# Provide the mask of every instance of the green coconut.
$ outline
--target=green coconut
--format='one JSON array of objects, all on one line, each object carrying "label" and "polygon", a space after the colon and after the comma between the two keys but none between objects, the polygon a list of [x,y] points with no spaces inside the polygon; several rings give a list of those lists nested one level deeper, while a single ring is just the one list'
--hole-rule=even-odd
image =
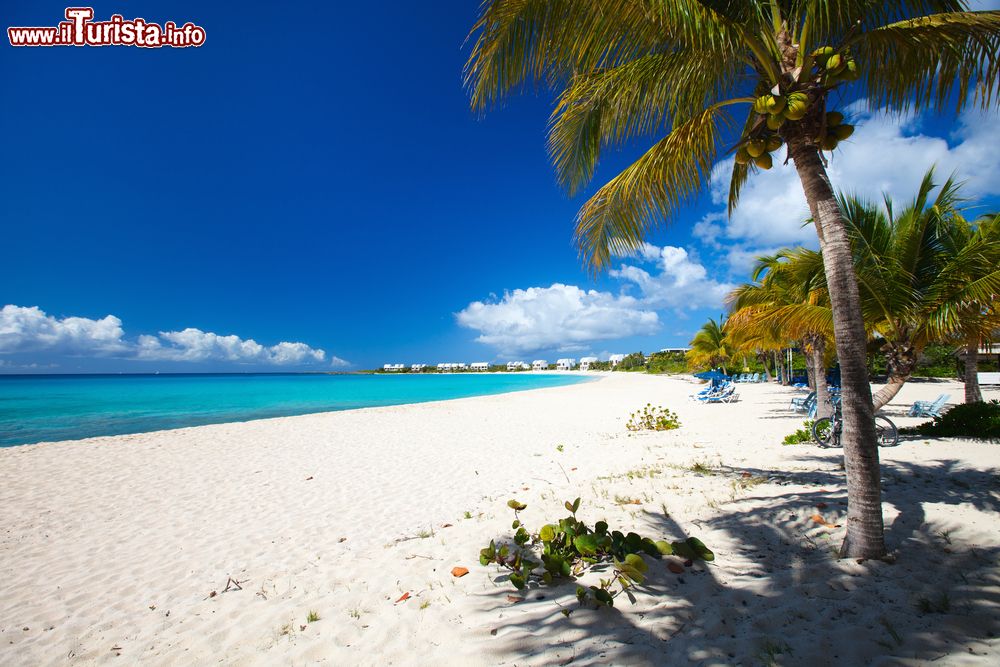
[{"label": "green coconut", "polygon": [[761,139],[753,139],[746,145],[747,153],[753,158],[757,158],[766,151],[766,142]]},{"label": "green coconut", "polygon": [[831,151],[835,150],[839,142],[836,136],[832,135],[826,135],[821,138],[819,143],[821,148],[826,151]]},{"label": "green coconut", "polygon": [[765,107],[768,113],[773,115],[781,112],[785,108],[786,100],[784,96],[778,95],[769,95],[765,103]]},{"label": "green coconut", "polygon": [[763,170],[767,170],[771,169],[773,165],[773,161],[772,156],[768,153],[764,153],[754,158],[754,164],[759,168]]},{"label": "green coconut", "polygon": [[772,152],[780,148],[783,142],[781,138],[775,135],[767,137],[765,146],[767,152]]},{"label": "green coconut", "polygon": [[839,75],[841,71],[845,68],[846,64],[843,57],[839,54],[832,54],[827,60],[825,64],[827,71],[835,75]]},{"label": "green coconut", "polygon": [[745,147],[740,147],[735,154],[735,161],[737,164],[744,165],[748,164],[752,159]]},{"label": "green coconut", "polygon": [[796,121],[801,120],[808,113],[808,106],[804,103],[798,103],[792,104],[790,103],[784,112],[784,115],[787,120]]},{"label": "green coconut", "polygon": [[813,58],[822,64],[832,55],[836,52],[831,46],[822,46],[813,51],[811,54]]},{"label": "green coconut", "polygon": [[755,112],[761,115],[764,115],[768,113],[767,108],[768,100],[773,96],[769,95],[764,95],[759,97],[754,101],[753,108]]},{"label": "green coconut", "polygon": [[767,127],[771,130],[777,130],[783,125],[785,121],[785,117],[781,114],[774,114],[768,116],[766,122]]},{"label": "green coconut", "polygon": [[831,111],[826,114],[826,124],[828,128],[829,128],[841,125],[843,123],[844,117],[842,113],[835,111]]},{"label": "green coconut", "polygon": [[843,141],[850,137],[854,131],[854,126],[847,124],[842,124],[829,129],[830,133],[837,138],[838,141]]},{"label": "green coconut", "polygon": [[799,120],[805,116],[808,110],[808,95],[798,92],[789,94],[787,98],[786,106],[783,112],[786,119],[793,120]]}]

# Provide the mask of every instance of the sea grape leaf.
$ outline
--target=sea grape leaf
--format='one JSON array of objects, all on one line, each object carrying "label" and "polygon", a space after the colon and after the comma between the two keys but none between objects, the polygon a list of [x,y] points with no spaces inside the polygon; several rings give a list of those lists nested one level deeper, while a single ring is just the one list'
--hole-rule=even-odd
[{"label": "sea grape leaf", "polygon": [[691,547],[697,558],[709,562],[714,560],[714,553],[704,545],[704,543],[697,538],[693,537],[689,537],[685,542]]},{"label": "sea grape leaf", "polygon": [[599,547],[598,536],[592,535],[579,535],[573,540],[573,544],[576,549],[581,555],[590,556],[595,555]]}]

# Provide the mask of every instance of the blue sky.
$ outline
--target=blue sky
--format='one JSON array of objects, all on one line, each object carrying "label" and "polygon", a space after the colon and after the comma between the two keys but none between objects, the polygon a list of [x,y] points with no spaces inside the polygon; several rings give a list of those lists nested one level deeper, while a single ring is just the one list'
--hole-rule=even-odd
[{"label": "blue sky", "polygon": [[[745,275],[754,255],[792,242],[814,243],[792,168],[776,168],[750,185],[737,216],[725,220],[717,183],[682,213],[671,227],[652,236],[648,247],[595,281],[582,269],[572,241],[572,217],[594,187],[572,200],[557,185],[545,151],[545,130],[552,99],[545,91],[527,93],[481,119],[470,112],[462,84],[463,42],[479,3],[471,1],[347,3],[130,2],[94,3],[98,20],[117,13],[159,23],[192,21],[206,29],[207,43],[198,49],[75,48],[19,49],[0,44],[5,104],[0,109],[7,158],[0,165],[0,307],[0,372],[279,370],[366,368],[387,363],[556,358],[684,345],[706,316],[719,314],[722,294]],[[959,118],[868,118],[859,105],[853,117],[866,122],[830,163],[835,184],[873,195],[884,188],[904,200],[932,162],[969,180],[969,191],[988,207],[997,207],[1000,171],[995,149],[996,116],[969,112]],[[56,25],[66,5],[44,0],[6,2],[3,26]],[[638,155],[642,143],[605,156],[593,185],[600,185]]]}]

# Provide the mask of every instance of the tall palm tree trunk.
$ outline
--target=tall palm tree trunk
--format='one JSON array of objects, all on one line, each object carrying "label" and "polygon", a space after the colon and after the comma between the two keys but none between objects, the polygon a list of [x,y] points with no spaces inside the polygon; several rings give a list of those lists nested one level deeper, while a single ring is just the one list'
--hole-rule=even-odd
[{"label": "tall palm tree trunk", "polygon": [[807,378],[807,385],[811,391],[816,391],[815,380],[815,375],[814,358],[809,353],[808,349],[808,344],[804,338],[800,344],[803,351]]},{"label": "tall palm tree trunk", "polygon": [[979,339],[968,339],[966,347],[965,368],[964,381],[965,379],[965,403],[971,403],[982,402],[982,395],[978,381],[978,373]]},{"label": "tall palm tree trunk", "polygon": [[817,418],[828,417],[832,414],[832,408],[826,374],[825,361],[825,342],[821,336],[811,336],[808,341],[807,358],[811,360],[814,380],[814,390],[816,394]]},{"label": "tall palm tree trunk", "polygon": [[879,453],[876,443],[871,391],[866,364],[866,334],[861,312],[859,293],[848,236],[841,211],[816,147],[809,140],[806,129],[787,137],[789,151],[803,187],[820,242],[833,314],[837,354],[841,367],[842,408],[844,424],[842,435],[848,492],[847,532],[841,550],[841,557],[864,558],[880,558],[886,555],[881,499]]}]

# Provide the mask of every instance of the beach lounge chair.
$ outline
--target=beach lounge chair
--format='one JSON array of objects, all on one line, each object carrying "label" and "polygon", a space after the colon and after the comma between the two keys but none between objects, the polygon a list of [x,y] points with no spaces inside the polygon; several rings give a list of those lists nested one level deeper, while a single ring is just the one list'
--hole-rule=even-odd
[{"label": "beach lounge chair", "polygon": [[789,407],[789,409],[799,412],[808,412],[810,408],[811,404],[815,403],[816,392],[810,392],[806,397],[796,397],[792,398]]},{"label": "beach lounge chair", "polygon": [[950,397],[948,394],[941,394],[933,402],[921,401],[916,401],[911,407],[907,416],[916,417],[936,417],[940,416],[941,410]]},{"label": "beach lounge chair", "polygon": [[728,384],[720,391],[708,394],[697,399],[700,403],[728,403],[738,401],[738,395],[733,384]]},{"label": "beach lounge chair", "polygon": [[718,388],[710,384],[704,388],[700,391],[694,394],[689,395],[689,400],[697,400],[710,394],[718,392]]}]

